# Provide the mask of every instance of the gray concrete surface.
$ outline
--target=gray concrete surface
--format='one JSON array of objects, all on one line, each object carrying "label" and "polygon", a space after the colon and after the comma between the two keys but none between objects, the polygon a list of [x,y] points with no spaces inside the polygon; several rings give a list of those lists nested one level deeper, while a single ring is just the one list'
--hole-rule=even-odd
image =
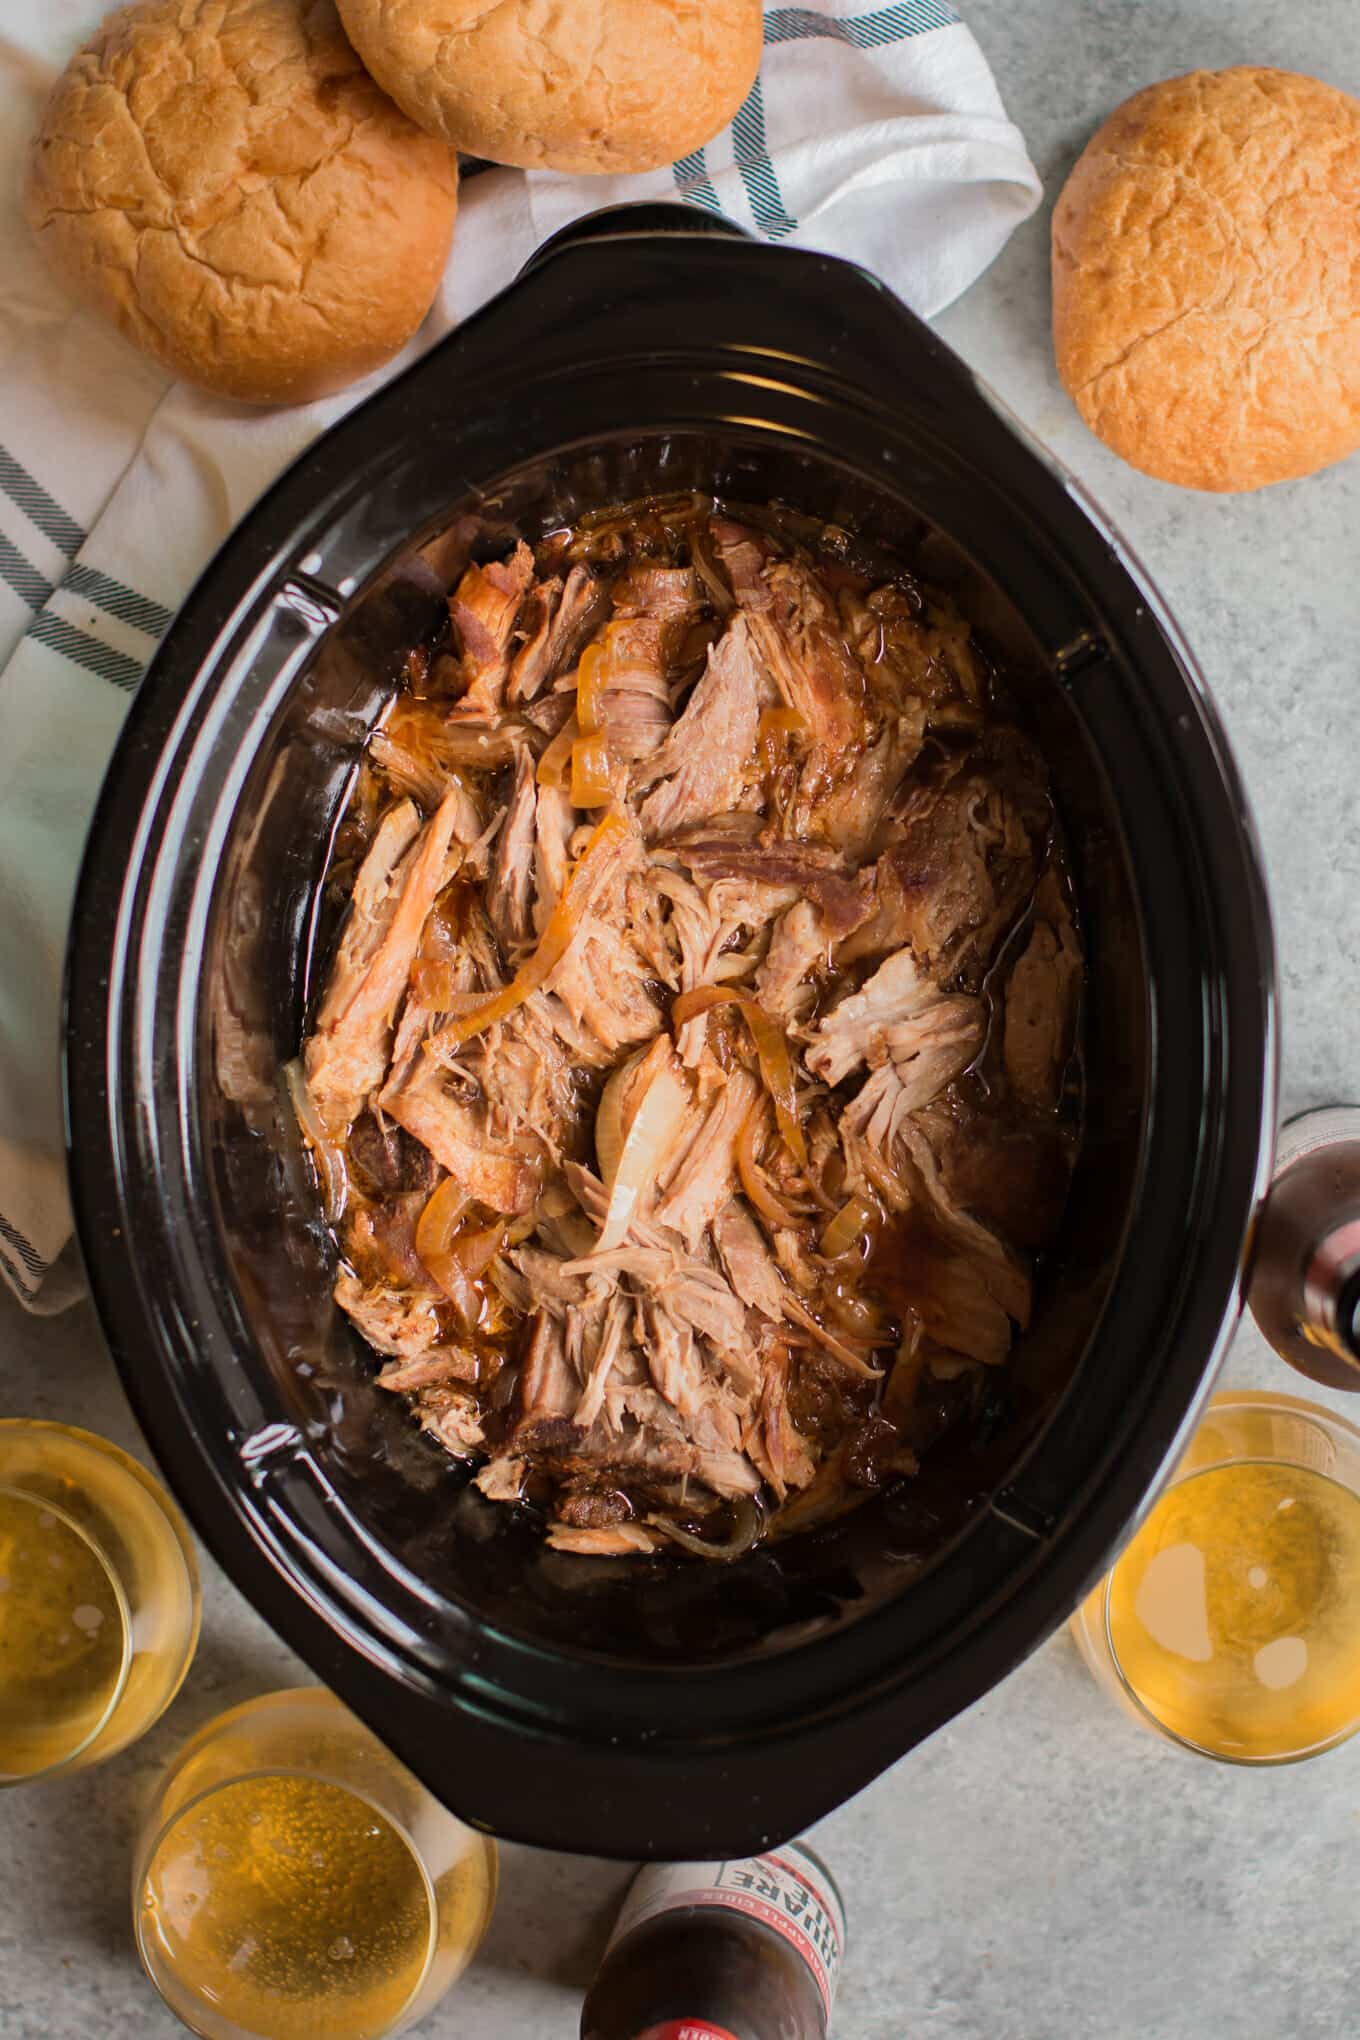
[{"label": "gray concrete surface", "polygon": [[[1354,2030],[1357,1867],[1360,1863],[1360,1742],[1304,1766],[1250,1774],[1179,1756],[1114,1714],[1060,1636],[986,1699],[818,1829],[847,1894],[853,1941],[834,2028],[838,2040],[1327,2040]],[[1254,498],[1220,501],[1179,494],[1124,469],[1086,434],[1057,387],[1047,342],[1047,213],[1020,232],[994,270],[940,321],[942,331],[1091,488],[1149,565],[1197,651],[1228,723],[1257,810],[1275,896],[1284,989],[1285,1110],[1360,1094],[1360,963],[1353,931],[1360,876],[1355,718],[1360,698],[1360,463]],[[145,1743],[97,1773],[0,1798],[0,2035],[3,2040],[161,2040],[180,2030],[141,1978],[128,1934],[128,1850],[140,1795],[185,1734],[218,1709],[301,1673],[209,1563],[203,1644],[183,1694]],[[1288,11],[1251,0],[974,0],[966,9],[1053,196],[1091,127],[1137,85],[1200,64],[1272,62],[1360,86],[1360,10],[1353,0],[1301,0]],[[617,1866],[506,1848],[501,1907],[470,1975],[421,2032],[502,2040],[566,2040],[626,1873]],[[89,1311],[37,1324],[0,1306],[0,1410],[72,1418],[140,1448]],[[1248,1328],[1238,1338],[1228,1377],[1243,1384],[1293,1386]]]}]

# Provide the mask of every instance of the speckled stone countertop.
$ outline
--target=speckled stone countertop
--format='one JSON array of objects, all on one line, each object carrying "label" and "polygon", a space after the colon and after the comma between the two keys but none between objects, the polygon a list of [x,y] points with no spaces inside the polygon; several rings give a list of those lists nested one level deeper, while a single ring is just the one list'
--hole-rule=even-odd
[{"label": "speckled stone countertop", "polygon": [[[1360,1740],[1309,1765],[1246,1773],[1183,1756],[1127,1724],[1094,1689],[1066,1636],[1057,1637],[994,1692],[815,1832],[847,1895],[852,1942],[834,2027],[836,2040],[1319,2040],[1354,2031],[1360,1822]],[[941,332],[1081,478],[1140,554],[1178,616],[1218,699],[1255,805],[1273,889],[1282,963],[1284,1111],[1360,1094],[1360,954],[1353,934],[1359,886],[1360,462],[1262,496],[1220,500],[1180,494],[1125,469],[1088,436],[1057,387],[1048,344],[1047,211],[1023,228],[991,272],[939,322]],[[180,2029],[143,1981],[129,1938],[128,1850],[140,1794],[186,1734],[221,1707],[306,1675],[208,1563],[203,1644],[182,1695],[146,1742],[100,1771],[0,1798],[0,2040],[167,2040]],[[969,0],[965,8],[1053,198],[1082,143],[1108,110],[1142,83],[1199,65],[1275,62],[1355,89],[1360,82],[1360,9],[1353,0],[1231,0]],[[503,2040],[567,2040],[626,1873],[619,1865],[505,1849],[501,1904],[474,1968],[421,2033]],[[142,1450],[89,1310],[38,1323],[0,1304],[0,1410],[74,1419]],[[1248,1326],[1239,1335],[1226,1378],[1240,1384],[1296,1387]]]}]

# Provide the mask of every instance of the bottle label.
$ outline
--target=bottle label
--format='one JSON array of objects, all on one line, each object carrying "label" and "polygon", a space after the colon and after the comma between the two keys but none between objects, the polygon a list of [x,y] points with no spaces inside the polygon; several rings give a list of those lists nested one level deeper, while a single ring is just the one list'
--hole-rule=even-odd
[{"label": "bottle label", "polygon": [[[625,1899],[610,1946],[641,1924],[667,1911],[710,1906],[739,1912],[773,1930],[800,1954],[812,1973],[829,2019],[844,1943],[844,1917],[838,1893],[819,1861],[799,1843],[793,1843],[756,1858],[714,1862],[643,1866]],[[731,2036],[701,2020],[681,2021],[650,2030],[640,2040],[731,2040]]]},{"label": "bottle label", "polygon": [[706,2020],[686,2020],[666,2021],[648,2028],[637,2036],[637,2040],[737,2040],[727,2028],[717,2026]]}]

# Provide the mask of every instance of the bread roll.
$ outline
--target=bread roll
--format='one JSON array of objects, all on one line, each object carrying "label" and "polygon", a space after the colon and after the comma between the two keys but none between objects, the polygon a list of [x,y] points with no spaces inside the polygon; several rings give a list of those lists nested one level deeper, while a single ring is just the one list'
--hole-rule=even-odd
[{"label": "bread roll", "polygon": [[174,375],[221,395],[263,404],[294,403],[337,389],[381,364],[411,336],[428,310],[447,258],[457,199],[457,168],[447,148],[415,127],[371,81],[342,32],[331,0],[145,0],[112,15],[72,61],[52,92],[32,152],[25,197],[30,224],[59,273]]},{"label": "bread roll", "polygon": [[756,80],[762,40],[762,0],[417,0],[339,0],[346,31],[375,78],[416,122],[463,152],[511,165],[581,173],[635,173],[654,169],[701,146],[732,118]]},{"label": "bread roll", "polygon": [[1240,491],[1299,476],[1344,458],[1360,447],[1360,102],[1338,89],[1290,72],[1245,67],[1178,77],[1142,91],[1115,112],[1086,147],[1057,202],[1052,231],[1054,341],[1060,377],[1090,427],[1128,462],[1161,479],[1205,490]]}]

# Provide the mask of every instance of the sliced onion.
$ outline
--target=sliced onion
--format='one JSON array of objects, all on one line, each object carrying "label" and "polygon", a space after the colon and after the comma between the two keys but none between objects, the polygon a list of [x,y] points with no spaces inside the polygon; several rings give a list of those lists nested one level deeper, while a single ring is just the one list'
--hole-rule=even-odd
[{"label": "sliced onion", "polygon": [[580,929],[600,879],[618,842],[631,832],[627,818],[612,810],[596,827],[542,934],[538,947],[516,973],[510,984],[469,1012],[451,1021],[436,1038],[445,1050],[461,1044],[512,1013],[541,986],[565,956]]},{"label": "sliced onion", "polygon": [[571,748],[571,799],[574,806],[581,809],[596,808],[607,804],[613,796],[610,753],[606,736],[602,733],[577,737]]},{"label": "sliced onion", "polygon": [[399,697],[383,727],[385,735],[420,762],[428,761],[440,769],[459,765],[481,770],[513,759],[516,744],[523,741],[523,725],[508,715],[489,723],[450,715],[444,705],[432,701]]},{"label": "sliced onion", "polygon": [[864,1177],[881,1198],[891,1212],[902,1213],[909,1209],[912,1202],[910,1191],[900,1176],[880,1158],[876,1151],[865,1141],[854,1142],[854,1159]]},{"label": "sliced onion", "polygon": [[882,1376],[882,1369],[872,1366],[820,1323],[790,1291],[786,1296],[784,1306],[786,1314],[805,1329],[821,1346],[853,1373],[865,1379],[876,1380]]},{"label": "sliced onion", "polygon": [[580,732],[586,736],[594,736],[604,728],[603,708],[607,679],[608,652],[607,635],[588,644],[581,654],[577,671],[576,718]]},{"label": "sliced onion", "polygon": [[659,1158],[663,1155],[680,1120],[688,1110],[692,1097],[689,1085],[669,1062],[661,1064],[647,1085],[626,1132],[609,1189],[609,1202],[594,1253],[603,1254],[622,1244],[643,1191],[656,1181]]},{"label": "sliced onion", "polygon": [[820,1244],[822,1254],[829,1259],[835,1260],[861,1247],[876,1224],[878,1215],[874,1206],[865,1198],[854,1194],[831,1220],[822,1233]]},{"label": "sliced onion", "polygon": [[772,1225],[795,1229],[800,1228],[803,1222],[798,1213],[781,1202],[770,1187],[756,1159],[755,1150],[756,1129],[764,1114],[764,1101],[759,1099],[748,1113],[738,1134],[735,1149],[738,1172],[745,1195],[757,1211]]},{"label": "sliced onion", "polygon": [[680,994],[672,1008],[673,1027],[726,1002],[734,1004],[742,1011],[751,1032],[763,1080],[773,1100],[777,1121],[783,1138],[803,1170],[808,1166],[807,1150],[797,1110],[793,1067],[784,1031],[752,996],[727,987],[708,985]]},{"label": "sliced onion", "polygon": [[445,1176],[427,1201],[415,1226],[414,1242],[417,1255],[431,1278],[450,1300],[467,1328],[475,1326],[480,1310],[480,1297],[471,1278],[452,1249],[453,1238],[471,1201],[453,1177]]},{"label": "sliced onion", "polygon": [[611,1073],[604,1086],[596,1112],[594,1132],[598,1173],[607,1190],[616,1172],[623,1146],[628,1115],[626,1109],[630,1087],[648,1051],[641,1048],[625,1060]]},{"label": "sliced onion", "polygon": [[328,1134],[306,1080],[301,1059],[294,1059],[282,1067],[282,1078],[300,1132],[316,1167],[321,1189],[324,1214],[329,1224],[337,1226],[344,1213],[348,1195],[347,1171],[343,1150]]},{"label": "sliced onion", "polygon": [[745,1497],[734,1504],[738,1524],[731,1538],[722,1544],[709,1542],[659,1514],[648,1515],[646,1522],[695,1555],[721,1563],[731,1563],[753,1548],[759,1537],[762,1517],[759,1506],[754,1498]]},{"label": "sliced onion", "polygon": [[539,760],[536,776],[537,784],[557,790],[563,790],[567,785],[572,762],[573,747],[581,732],[574,715],[562,727],[548,745]]},{"label": "sliced onion", "polygon": [[448,1253],[454,1235],[472,1200],[452,1176],[445,1176],[427,1200],[416,1223],[414,1241],[417,1255],[427,1266],[430,1257],[438,1258]]},{"label": "sliced onion", "polygon": [[837,1282],[830,1289],[821,1291],[822,1306],[848,1340],[875,1349],[887,1342],[888,1328],[880,1310],[874,1304]]},{"label": "sliced onion", "polygon": [[506,1244],[508,1228],[505,1223],[499,1222],[488,1227],[462,1233],[450,1244],[450,1253],[468,1277],[475,1280],[483,1275]]}]

